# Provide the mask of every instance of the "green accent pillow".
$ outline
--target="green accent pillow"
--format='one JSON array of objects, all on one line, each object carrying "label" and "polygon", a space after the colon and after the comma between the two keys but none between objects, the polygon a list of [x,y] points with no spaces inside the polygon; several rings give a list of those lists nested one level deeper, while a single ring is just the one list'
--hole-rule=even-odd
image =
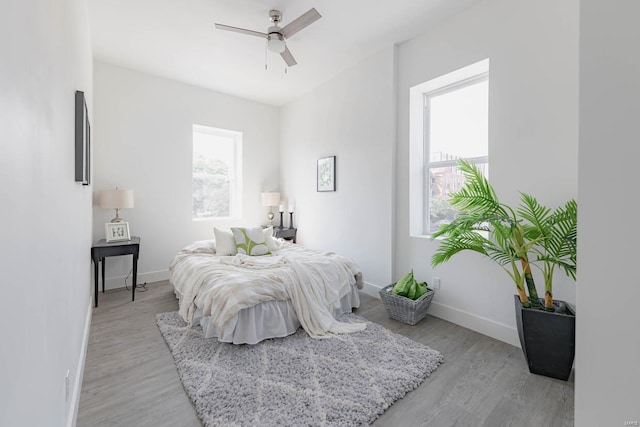
[{"label": "green accent pillow", "polygon": [[264,233],[262,227],[245,228],[233,227],[231,229],[235,240],[237,252],[253,256],[267,255],[271,253],[266,243]]}]

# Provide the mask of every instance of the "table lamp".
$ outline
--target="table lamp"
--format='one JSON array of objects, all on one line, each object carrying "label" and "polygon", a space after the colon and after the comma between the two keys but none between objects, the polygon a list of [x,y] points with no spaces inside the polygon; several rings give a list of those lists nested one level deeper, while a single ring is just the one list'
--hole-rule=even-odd
[{"label": "table lamp", "polygon": [[121,209],[134,207],[134,194],[133,190],[124,190],[116,188],[117,189],[103,190],[99,191],[99,207],[106,209],[116,209],[116,216],[110,222],[120,222],[124,221],[122,217],[119,216],[119,210]]},{"label": "table lamp", "polygon": [[272,210],[272,206],[278,206],[280,201],[280,193],[276,192],[265,192],[261,194],[262,206],[266,206],[269,207],[269,212],[267,216],[269,221],[269,225],[273,225],[274,214]]}]

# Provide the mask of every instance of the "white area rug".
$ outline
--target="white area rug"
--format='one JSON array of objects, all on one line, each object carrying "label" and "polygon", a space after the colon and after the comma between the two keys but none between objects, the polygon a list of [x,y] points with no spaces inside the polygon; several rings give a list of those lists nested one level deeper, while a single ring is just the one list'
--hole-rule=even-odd
[{"label": "white area rug", "polygon": [[[421,384],[443,361],[440,353],[412,340],[396,334],[374,323],[368,323],[364,331],[343,335],[330,339],[312,339],[301,329],[289,337],[267,340],[255,345],[236,345],[203,338],[201,327],[188,328],[177,312],[157,314],[157,324],[174,357],[179,376],[188,395],[194,403],[199,417],[205,426],[356,426],[369,425],[394,402]],[[351,314],[339,317],[342,322],[366,322],[364,318]]]}]

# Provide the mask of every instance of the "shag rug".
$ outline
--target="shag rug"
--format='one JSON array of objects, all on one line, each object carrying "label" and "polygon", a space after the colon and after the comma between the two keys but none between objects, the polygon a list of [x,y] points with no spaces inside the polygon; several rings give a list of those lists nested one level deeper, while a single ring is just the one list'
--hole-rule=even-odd
[{"label": "shag rug", "polygon": [[[255,345],[238,345],[218,342],[216,338],[204,339],[200,326],[189,328],[177,312],[157,314],[157,324],[173,355],[179,376],[188,395],[195,405],[198,415],[205,426],[358,426],[370,424],[397,400],[420,385],[443,361],[441,353],[393,332],[369,321],[365,330],[328,339],[311,339],[302,328],[288,337],[267,340]],[[340,316],[339,320],[349,322],[367,322],[364,318],[351,314]]]}]

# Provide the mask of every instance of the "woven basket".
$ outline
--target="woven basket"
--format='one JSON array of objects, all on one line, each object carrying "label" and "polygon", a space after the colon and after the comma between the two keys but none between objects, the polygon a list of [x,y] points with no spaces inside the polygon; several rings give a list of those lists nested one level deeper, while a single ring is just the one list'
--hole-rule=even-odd
[{"label": "woven basket", "polygon": [[414,325],[424,318],[428,307],[434,295],[434,290],[429,290],[424,294],[415,300],[402,296],[393,294],[392,291],[395,283],[381,289],[379,292],[380,297],[389,316],[394,319],[410,325]]}]

